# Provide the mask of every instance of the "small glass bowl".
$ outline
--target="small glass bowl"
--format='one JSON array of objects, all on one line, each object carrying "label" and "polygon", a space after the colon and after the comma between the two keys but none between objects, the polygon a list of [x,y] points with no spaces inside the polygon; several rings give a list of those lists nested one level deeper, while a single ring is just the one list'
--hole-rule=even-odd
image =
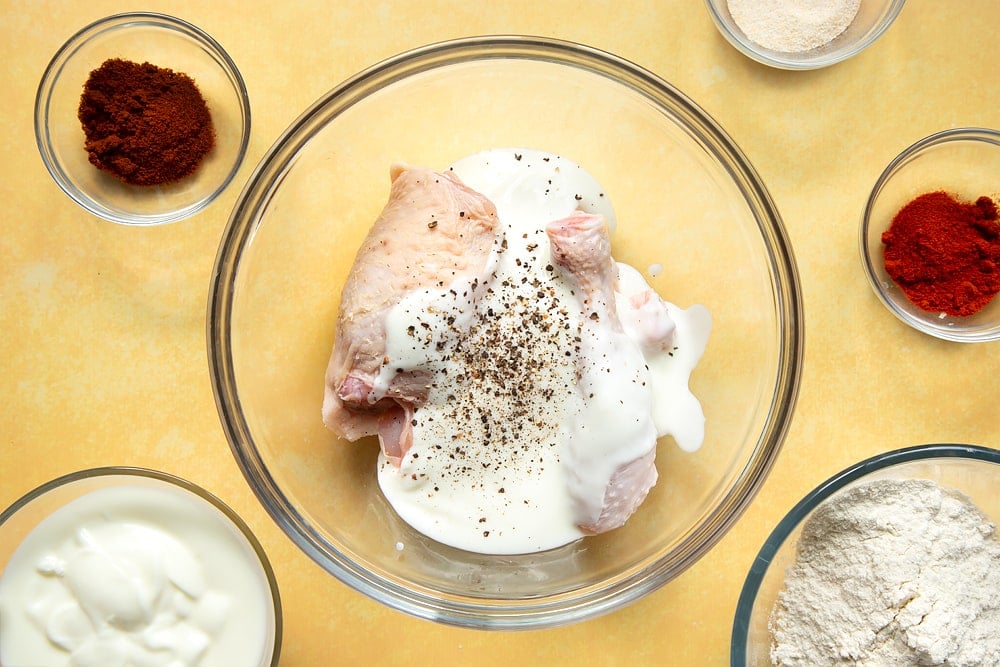
[{"label": "small glass bowl", "polygon": [[991,129],[973,128],[955,128],[936,133],[913,144],[892,160],[877,180],[865,206],[860,227],[860,247],[862,262],[869,281],[878,297],[897,318],[919,331],[941,339],[959,342],[986,342],[1000,339],[1000,295],[976,314],[966,317],[955,317],[923,310],[912,303],[885,270],[881,235],[888,228],[897,212],[912,199],[926,192],[945,191],[965,201],[974,201],[985,194],[1000,203],[1000,192],[997,177],[1000,172],[1000,132]]},{"label": "small glass bowl", "polygon": [[858,12],[853,21],[841,34],[822,46],[805,51],[795,52],[776,51],[756,43],[749,38],[732,17],[727,0],[705,0],[709,13],[723,37],[739,51],[757,62],[776,68],[790,70],[806,70],[827,67],[852,57],[870,46],[889,28],[903,7],[905,0],[861,0]]},{"label": "small glass bowl", "polygon": [[730,664],[734,667],[771,665],[770,655],[771,639],[769,620],[779,593],[783,589],[785,572],[796,558],[797,545],[804,523],[820,505],[852,488],[875,479],[926,479],[964,494],[995,522],[1000,521],[1000,451],[972,445],[950,444],[927,444],[882,453],[854,465],[823,482],[798,503],[777,525],[760,550],[751,567],[737,604],[731,640]]},{"label": "small glass bowl", "polygon": [[[42,76],[35,101],[35,126],[36,142],[47,170],[61,189],[90,213],[114,223],[146,226],[178,221],[199,211],[213,201],[233,179],[244,158],[250,137],[250,106],[244,82],[236,66],[218,42],[196,26],[170,16],[153,13],[122,13],[98,20],[76,33],[58,50]],[[113,57],[141,63],[146,62],[191,76],[208,104],[216,134],[216,145],[194,173],[179,181],[158,186],[129,186],[91,164],[84,146],[84,133],[77,114],[84,86],[91,72]]]},{"label": "small glass bowl", "polygon": [[[229,568],[242,573],[232,582],[241,582],[249,589],[251,582],[266,598],[263,602],[267,618],[263,619],[264,631],[257,639],[261,641],[260,660],[251,667],[276,667],[279,661],[282,633],[282,616],[279,592],[274,574],[263,548],[244,521],[216,496],[188,481],[162,472],[143,468],[112,466],[73,472],[45,483],[24,495],[0,514],[0,583],[18,550],[33,531],[57,511],[96,492],[133,489],[171,492],[162,496],[140,495],[138,500],[116,498],[115,512],[121,515],[134,513],[138,520],[155,524],[171,523],[166,527],[192,531],[195,535],[208,536],[207,540],[220,550],[228,550],[245,561],[245,568]],[[222,576],[221,565],[206,565],[207,580],[213,581]],[[48,523],[48,528],[56,532],[71,532],[64,519],[59,519],[57,524]],[[0,614],[0,630],[12,621]],[[259,621],[255,620],[247,628],[259,628]],[[172,535],[183,544],[183,534]],[[93,516],[95,510],[91,507],[87,512]],[[167,504],[161,504],[161,499],[168,499]]]}]

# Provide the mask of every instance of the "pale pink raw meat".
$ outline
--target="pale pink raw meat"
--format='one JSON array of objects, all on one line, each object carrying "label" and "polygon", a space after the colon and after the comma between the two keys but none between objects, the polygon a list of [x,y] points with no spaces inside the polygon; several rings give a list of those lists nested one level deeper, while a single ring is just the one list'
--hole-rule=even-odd
[{"label": "pale pink raw meat", "polygon": [[426,401],[429,372],[413,370],[395,373],[383,390],[376,389],[376,380],[383,366],[392,362],[386,355],[386,320],[388,313],[407,293],[424,288],[440,289],[465,276],[482,277],[498,231],[496,209],[489,200],[462,184],[454,174],[424,168],[394,165],[390,170],[391,188],[388,201],[360,248],[342,293],[336,336],[326,375],[323,419],[328,428],[351,441],[378,433],[381,447],[388,459],[397,465],[412,443],[412,412]]},{"label": "pale pink raw meat", "polygon": [[[559,265],[578,293],[583,311],[585,326],[609,326],[611,331],[621,333],[623,328],[616,309],[616,292],[618,285],[618,267],[612,256],[607,226],[600,216],[578,212],[566,218],[549,223],[546,230],[551,242],[553,262]],[[613,473],[607,485],[599,511],[581,520],[579,527],[585,532],[594,534],[604,532],[623,525],[643,501],[658,477],[654,461],[655,457],[656,435],[655,430],[647,430],[648,448],[645,454],[618,467]],[[656,302],[649,298],[639,299],[627,305],[633,308],[649,308],[659,302],[658,296]],[[587,372],[582,356],[578,368],[578,376]],[[655,346],[659,342],[651,339],[648,344]]]}]

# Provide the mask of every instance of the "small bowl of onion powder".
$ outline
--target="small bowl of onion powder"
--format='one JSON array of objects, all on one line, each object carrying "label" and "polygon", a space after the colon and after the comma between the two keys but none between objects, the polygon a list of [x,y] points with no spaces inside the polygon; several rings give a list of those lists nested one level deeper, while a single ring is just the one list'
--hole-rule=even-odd
[{"label": "small bowl of onion powder", "polygon": [[791,70],[817,69],[835,64],[856,55],[874,43],[890,26],[903,7],[905,0],[706,0],[709,12],[720,32],[736,49],[755,61],[777,68]]},{"label": "small bowl of onion powder", "polygon": [[771,533],[753,562],[738,602],[731,641],[731,665],[760,666],[869,664],[888,665],[1000,665],[1000,540],[996,525],[1000,517],[1000,451],[972,445],[930,444],[890,451],[857,463],[820,484],[791,510]]}]

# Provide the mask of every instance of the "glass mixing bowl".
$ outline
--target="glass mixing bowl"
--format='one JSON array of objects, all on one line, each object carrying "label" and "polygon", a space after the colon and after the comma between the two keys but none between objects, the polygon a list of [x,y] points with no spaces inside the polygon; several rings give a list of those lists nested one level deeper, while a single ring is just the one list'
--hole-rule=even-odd
[{"label": "glass mixing bowl", "polygon": [[[208,339],[211,374],[221,420],[239,466],[268,512],[303,551],[345,584],[393,608],[434,621],[479,628],[534,628],[566,624],[612,611],[661,587],[705,554],[740,516],[770,470],[789,424],[800,375],[803,340],[801,297],[793,256],[777,210],[749,161],[720,127],[684,95],[654,75],[618,57],[576,44],[524,36],[491,36],[432,44],[376,64],[333,89],[299,117],[267,153],[240,197],[221,241],[210,293]],[[376,480],[377,442],[344,442],[324,427],[320,417],[325,371],[335,333],[339,296],[358,247],[386,200],[390,164],[399,161],[442,169],[460,157],[492,147],[533,147],[565,156],[596,176],[614,205],[618,223],[612,246],[616,259],[640,268],[663,266],[651,286],[677,305],[705,304],[713,314],[713,329],[706,351],[690,382],[707,415],[706,438],[699,452],[685,454],[667,437],[658,446],[660,481],[625,527],[542,553],[498,557],[460,551],[424,538],[399,519],[382,496]]]}]

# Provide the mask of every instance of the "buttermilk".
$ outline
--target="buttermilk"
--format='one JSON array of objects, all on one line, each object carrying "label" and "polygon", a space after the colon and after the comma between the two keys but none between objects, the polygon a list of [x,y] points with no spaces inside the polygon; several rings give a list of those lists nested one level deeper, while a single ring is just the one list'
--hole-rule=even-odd
[{"label": "buttermilk", "polygon": [[[546,225],[580,211],[600,216],[612,231],[615,225],[614,210],[599,183],[579,166],[562,157],[536,150],[502,149],[470,155],[450,167],[464,183],[495,203],[501,226],[485,275],[407,294],[388,314],[385,376],[416,368],[432,371],[428,400],[413,414],[413,443],[397,467],[381,455],[378,476],[381,489],[398,514],[418,531],[442,543],[479,553],[506,554],[535,552],[560,546],[585,536],[586,516],[599,512],[612,476],[622,465],[651,454],[657,437],[670,433],[685,451],[700,447],[705,422],[699,403],[687,388],[689,374],[703,352],[710,326],[708,312],[699,305],[685,311],[662,301],[667,313],[655,321],[645,321],[626,305],[630,298],[651,289],[638,271],[618,263],[617,310],[624,331],[611,331],[609,320],[584,315],[582,296],[553,260]],[[641,345],[643,327],[665,327],[672,340],[668,348],[652,350]]]}]

